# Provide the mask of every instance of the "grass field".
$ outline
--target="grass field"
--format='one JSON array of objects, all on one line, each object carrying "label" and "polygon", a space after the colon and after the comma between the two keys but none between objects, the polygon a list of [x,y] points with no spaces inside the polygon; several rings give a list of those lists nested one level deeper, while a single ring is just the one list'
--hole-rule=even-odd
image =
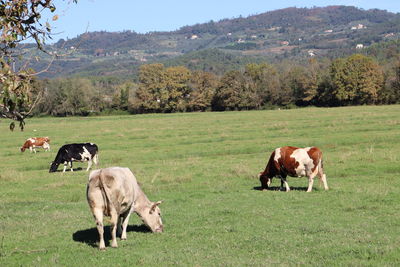
[{"label": "grass field", "polygon": [[[1,121],[0,176],[0,266],[173,266],[237,266],[244,265],[267,266],[273,265],[288,266],[296,265],[319,266],[400,266],[400,105],[386,106],[332,108],[310,108],[290,110],[214,113],[167,114],[78,118],[36,118],[28,120],[25,132],[10,132],[5,121]],[[165,230],[163,234],[153,234],[147,231],[135,214],[131,216],[127,241],[118,241],[119,249],[109,247],[110,232],[106,221],[106,251],[98,251],[98,234],[86,201],[85,190],[88,176],[86,163],[75,163],[74,167],[83,169],[70,173],[48,173],[48,169],[60,146],[66,143],[88,141],[98,144],[100,151],[100,167],[119,166],[129,167],[135,174],[151,201],[165,200],[161,207]],[[324,151],[324,164],[330,190],[325,192],[316,180],[313,193],[306,193],[307,178],[287,178],[292,191],[288,193],[276,190],[260,191],[257,175],[263,169],[272,150],[282,145],[307,146],[316,145]],[[47,136],[51,138],[52,152],[19,153],[18,148],[30,136]],[[280,181],[274,178],[272,186],[279,187]]]}]

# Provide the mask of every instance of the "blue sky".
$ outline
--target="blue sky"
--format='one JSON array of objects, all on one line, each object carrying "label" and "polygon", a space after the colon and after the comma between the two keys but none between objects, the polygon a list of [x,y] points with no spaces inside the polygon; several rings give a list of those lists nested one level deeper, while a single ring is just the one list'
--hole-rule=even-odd
[{"label": "blue sky", "polygon": [[186,25],[207,22],[211,20],[217,21],[226,18],[242,17],[288,7],[306,7],[336,5],[349,5],[367,9],[375,8],[387,10],[396,13],[400,12],[400,0],[322,0],[318,1],[306,0],[281,0],[277,1],[259,0],[199,0],[195,1],[185,0],[149,0],[145,1],[127,0],[115,0],[111,1],[101,0],[78,0],[77,4],[69,3],[69,0],[54,0],[58,10],[54,13],[60,16],[57,21],[50,21],[53,28],[53,33],[58,33],[53,36],[53,41],[63,38],[72,38],[86,31],[115,31],[132,30],[142,34],[151,31],[172,31]]}]

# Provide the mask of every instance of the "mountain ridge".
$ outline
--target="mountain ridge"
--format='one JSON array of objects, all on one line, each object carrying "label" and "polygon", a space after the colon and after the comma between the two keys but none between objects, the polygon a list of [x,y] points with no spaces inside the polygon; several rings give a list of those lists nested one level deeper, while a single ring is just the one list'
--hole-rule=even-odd
[{"label": "mountain ridge", "polygon": [[[206,69],[211,67],[204,67],[204,61],[210,60],[216,48],[219,52],[218,57],[224,58],[219,53],[224,53],[228,59],[226,64],[232,64],[232,61],[244,62],[262,59],[272,61],[284,58],[299,60],[311,57],[333,57],[337,54],[351,53],[358,49],[389,40],[400,39],[400,14],[377,9],[364,10],[355,7],[338,5],[325,7],[303,8],[291,7],[248,16],[196,24],[189,26],[184,26],[174,31],[168,32],[151,32],[143,34],[132,31],[112,32],[89,32],[67,40],[62,39],[52,45],[47,46],[48,50],[57,53],[69,55],[54,62],[49,77],[75,75],[104,75],[104,73],[118,73],[118,65],[132,66],[129,71],[125,68],[120,75],[131,75],[142,64],[156,62],[162,62],[168,65],[178,62],[193,69]],[[197,66],[189,56],[198,54]]]}]

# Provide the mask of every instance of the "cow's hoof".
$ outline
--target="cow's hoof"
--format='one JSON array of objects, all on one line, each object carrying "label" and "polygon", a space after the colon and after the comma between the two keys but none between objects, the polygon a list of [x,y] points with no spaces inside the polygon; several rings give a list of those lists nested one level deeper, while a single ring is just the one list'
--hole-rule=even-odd
[{"label": "cow's hoof", "polygon": [[104,247],[99,247],[100,252],[101,251],[105,251],[107,249]]},{"label": "cow's hoof", "polygon": [[128,238],[124,237],[121,237],[121,240],[126,240]]}]

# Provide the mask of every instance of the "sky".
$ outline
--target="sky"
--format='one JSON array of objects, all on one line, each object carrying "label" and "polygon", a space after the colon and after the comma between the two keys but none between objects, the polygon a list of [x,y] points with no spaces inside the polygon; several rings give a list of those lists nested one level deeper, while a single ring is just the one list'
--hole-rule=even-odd
[{"label": "sky", "polygon": [[[72,3],[68,0],[54,0],[57,10],[52,14],[43,16],[52,24],[53,40],[72,38],[87,31],[106,31],[113,32],[127,30],[143,33],[154,31],[172,31],[184,26],[207,22],[211,20],[216,21],[227,18],[245,17],[270,11],[290,7],[322,7],[330,5],[343,5],[354,6],[365,9],[377,8],[400,14],[400,0],[321,0],[317,1],[309,0],[280,0],[276,1],[260,0],[198,0],[194,1],[186,0],[148,0],[144,1],[130,0],[78,0],[77,4]],[[51,18],[57,13],[58,19],[53,22]]]}]

